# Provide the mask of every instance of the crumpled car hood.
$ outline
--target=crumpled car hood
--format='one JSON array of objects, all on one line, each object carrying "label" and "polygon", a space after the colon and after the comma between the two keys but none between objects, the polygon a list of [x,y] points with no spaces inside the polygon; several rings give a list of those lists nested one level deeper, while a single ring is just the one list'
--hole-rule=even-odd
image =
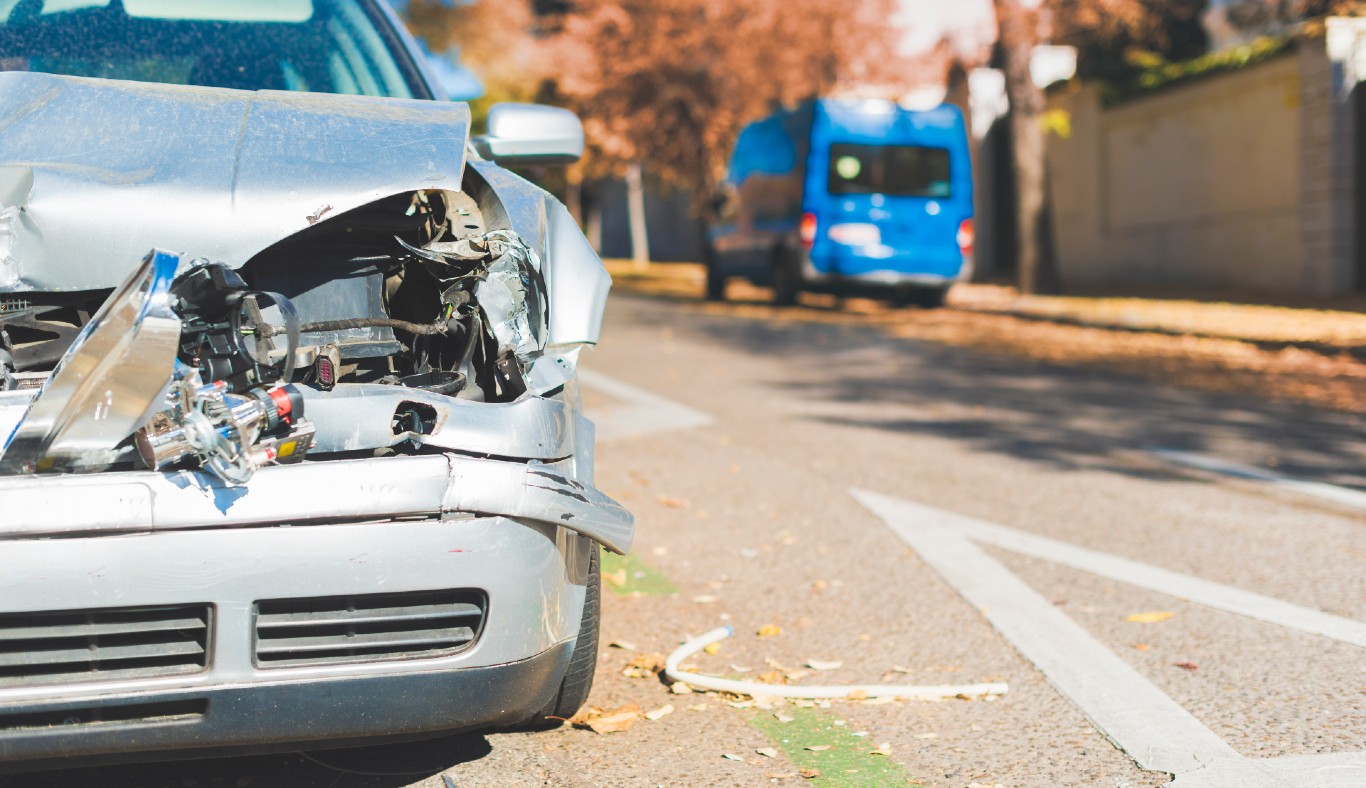
[{"label": "crumpled car hood", "polygon": [[460,191],[471,115],[464,104],[268,91],[250,92],[10,72],[0,74],[0,293],[97,290],[117,286],[154,245],[238,267],[267,247],[332,216],[414,188]]}]

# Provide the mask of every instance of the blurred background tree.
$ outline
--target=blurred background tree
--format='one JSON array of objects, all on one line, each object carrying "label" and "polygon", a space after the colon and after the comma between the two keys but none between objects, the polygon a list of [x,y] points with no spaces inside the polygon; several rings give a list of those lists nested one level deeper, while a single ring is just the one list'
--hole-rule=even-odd
[{"label": "blurred background tree", "polygon": [[556,85],[560,96],[584,119],[590,142],[593,175],[623,174],[632,163],[643,162],[654,177],[689,192],[702,213],[709,209],[714,189],[723,176],[728,153],[742,126],[776,109],[824,94],[837,85],[897,82],[897,34],[888,22],[896,10],[895,0],[789,0],[779,3],[768,0],[578,0],[562,17],[553,43]]},{"label": "blurred background tree", "polygon": [[478,75],[485,88],[484,96],[470,102],[477,125],[481,125],[490,105],[501,101],[535,101],[544,90],[550,64],[543,43],[538,40],[539,29],[531,0],[407,0],[404,15],[411,30],[434,52],[458,51],[460,61]]}]

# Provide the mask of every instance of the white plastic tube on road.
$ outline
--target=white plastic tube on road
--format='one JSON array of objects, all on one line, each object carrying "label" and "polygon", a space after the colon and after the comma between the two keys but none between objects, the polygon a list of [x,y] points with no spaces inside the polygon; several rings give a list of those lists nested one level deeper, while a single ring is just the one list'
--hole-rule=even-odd
[{"label": "white plastic tube on road", "polygon": [[713,677],[679,670],[679,665],[708,646],[732,636],[733,628],[725,625],[686,642],[668,656],[664,673],[671,681],[680,682],[695,688],[745,695],[802,699],[835,699],[894,698],[917,700],[937,700],[962,696],[971,697],[1007,694],[1007,683],[987,683],[963,685],[876,685],[818,686],[778,685]]}]

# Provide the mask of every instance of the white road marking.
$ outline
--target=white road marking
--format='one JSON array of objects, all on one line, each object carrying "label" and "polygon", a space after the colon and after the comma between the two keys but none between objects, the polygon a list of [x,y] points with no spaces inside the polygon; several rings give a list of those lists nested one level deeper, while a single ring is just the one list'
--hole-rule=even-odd
[{"label": "white road marking", "polygon": [[1050,683],[1089,718],[1098,729],[1142,768],[1174,774],[1176,788],[1279,788],[1327,788],[1331,786],[1366,785],[1366,753],[1352,753],[1260,760],[1243,758],[1217,735],[1034,590],[970,540],[987,535],[1001,537],[999,529],[964,528],[961,516],[876,493],[853,489],[852,495],[881,519],[989,621],[998,632],[1043,673]]},{"label": "white road marking", "polygon": [[1168,449],[1155,448],[1149,449],[1148,453],[1172,463],[1229,477],[1266,483],[1278,488],[1360,509],[1366,509],[1366,492],[1346,487],[1294,478],[1274,473],[1267,470],[1194,453]]},{"label": "white road marking", "polygon": [[710,425],[715,419],[708,414],[594,371],[579,367],[578,377],[582,385],[600,392],[626,404],[619,406],[609,406],[601,410],[590,411],[589,418],[595,423],[597,438],[602,439],[621,439]]},{"label": "white road marking", "polygon": [[976,541],[991,544],[1009,551],[1077,569],[1095,575],[1188,600],[1209,607],[1366,648],[1366,623],[1188,575],[956,514],[931,510],[939,518]]}]

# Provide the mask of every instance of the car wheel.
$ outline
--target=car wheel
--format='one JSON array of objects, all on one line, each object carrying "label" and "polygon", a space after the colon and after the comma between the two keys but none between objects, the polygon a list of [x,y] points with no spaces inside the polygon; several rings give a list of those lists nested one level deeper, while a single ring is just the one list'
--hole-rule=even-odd
[{"label": "car wheel", "polygon": [[721,271],[714,248],[709,245],[704,250],[704,262],[706,271],[705,298],[709,301],[725,301],[726,278]]},{"label": "car wheel", "polygon": [[554,728],[577,713],[586,701],[592,688],[597,663],[600,621],[600,548],[593,543],[585,588],[585,599],[580,628],[567,670],[556,694],[551,702],[521,727],[530,730]]},{"label": "car wheel", "polygon": [[793,255],[780,248],[774,251],[772,276],[773,304],[780,306],[790,306],[796,304],[798,295],[801,290],[800,273]]},{"label": "car wheel", "polygon": [[935,309],[940,308],[944,305],[948,287],[914,287],[904,291],[897,291],[892,300],[898,306],[912,306],[924,309]]}]

